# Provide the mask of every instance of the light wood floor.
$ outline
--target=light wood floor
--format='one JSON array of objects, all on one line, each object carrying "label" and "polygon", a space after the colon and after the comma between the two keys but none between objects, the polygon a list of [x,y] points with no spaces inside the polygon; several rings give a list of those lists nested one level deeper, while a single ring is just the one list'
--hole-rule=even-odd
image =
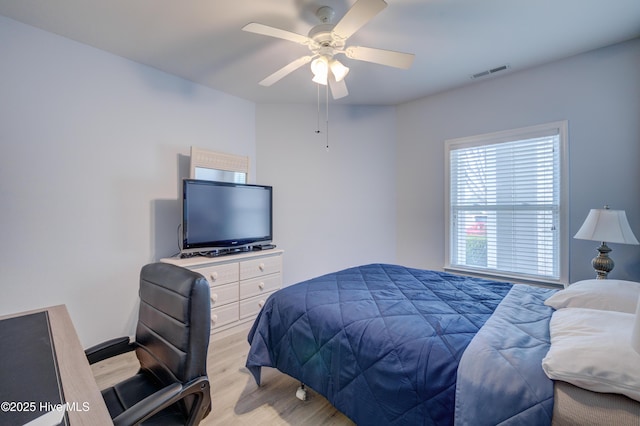
[{"label": "light wood floor", "polygon": [[[308,388],[308,399],[302,402],[294,395],[300,383],[272,368],[262,368],[262,386],[258,387],[248,370],[244,367],[249,346],[246,340],[247,332],[243,331],[211,343],[208,356],[208,375],[211,383],[212,411],[201,424],[205,426],[222,425],[245,425],[249,426],[264,425],[351,425],[355,424],[333,407],[325,398]],[[130,353],[92,365],[93,372],[100,389],[110,386],[137,372],[138,364],[134,354]]]}]

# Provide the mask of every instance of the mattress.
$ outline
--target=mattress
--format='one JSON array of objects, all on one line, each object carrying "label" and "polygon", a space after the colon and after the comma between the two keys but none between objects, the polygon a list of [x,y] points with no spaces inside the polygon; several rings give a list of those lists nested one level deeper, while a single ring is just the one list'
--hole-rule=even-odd
[{"label": "mattress", "polygon": [[623,395],[607,393],[597,393],[557,380],[554,387],[554,401],[555,399],[552,425],[557,426],[566,426],[579,425],[583,426],[594,425],[640,426],[640,403]]}]

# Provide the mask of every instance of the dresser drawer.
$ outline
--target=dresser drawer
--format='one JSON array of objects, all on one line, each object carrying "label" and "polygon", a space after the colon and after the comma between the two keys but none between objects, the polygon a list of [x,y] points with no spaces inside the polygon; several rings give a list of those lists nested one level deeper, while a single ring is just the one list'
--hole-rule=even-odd
[{"label": "dresser drawer", "polygon": [[271,293],[267,293],[240,301],[240,319],[246,318],[251,316],[255,316],[259,313],[267,299],[273,292],[269,292]]},{"label": "dresser drawer", "polygon": [[234,302],[236,302],[239,300],[239,296],[238,283],[234,281],[234,283],[217,286],[212,287],[210,294],[211,304],[211,308],[213,308]]},{"label": "dresser drawer", "polygon": [[279,289],[281,286],[281,274],[276,274],[274,275],[266,276],[240,282],[240,299],[244,299],[266,293],[272,292]]},{"label": "dresser drawer", "polygon": [[281,272],[281,256],[277,255],[278,256],[262,257],[257,259],[244,261],[240,263],[240,279],[244,280],[270,274]]},{"label": "dresser drawer", "polygon": [[233,303],[231,304],[212,309],[211,310],[211,329],[213,329],[238,321],[239,317],[238,303]]},{"label": "dresser drawer", "polygon": [[212,287],[238,281],[239,279],[239,266],[237,262],[230,263],[194,268],[192,269],[205,277]]}]

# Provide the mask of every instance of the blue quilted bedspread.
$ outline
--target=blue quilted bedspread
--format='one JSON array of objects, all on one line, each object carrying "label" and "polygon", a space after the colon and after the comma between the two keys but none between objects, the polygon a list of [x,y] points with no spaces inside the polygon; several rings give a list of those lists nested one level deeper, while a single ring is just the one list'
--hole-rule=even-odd
[{"label": "blue quilted bedspread", "polygon": [[268,299],[249,334],[250,349],[246,365],[260,384],[260,366],[274,367],[304,383],[327,398],[334,406],[360,425],[390,425],[453,424],[457,368],[465,349],[511,288],[511,284],[464,277],[446,273],[408,268],[394,265],[374,264],[343,270],[281,289]]}]

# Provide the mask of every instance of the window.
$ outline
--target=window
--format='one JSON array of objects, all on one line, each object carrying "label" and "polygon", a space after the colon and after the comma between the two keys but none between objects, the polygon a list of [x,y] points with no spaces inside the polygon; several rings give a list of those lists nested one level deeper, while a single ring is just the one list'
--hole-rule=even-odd
[{"label": "window", "polygon": [[237,183],[247,183],[249,171],[249,158],[247,157],[205,150],[191,146],[190,169],[190,178],[194,179],[218,181]]},{"label": "window", "polygon": [[447,141],[446,215],[448,223],[446,241],[446,268],[524,280],[560,283],[566,282],[567,259],[566,214],[565,210],[567,121],[565,121],[520,129]]}]

